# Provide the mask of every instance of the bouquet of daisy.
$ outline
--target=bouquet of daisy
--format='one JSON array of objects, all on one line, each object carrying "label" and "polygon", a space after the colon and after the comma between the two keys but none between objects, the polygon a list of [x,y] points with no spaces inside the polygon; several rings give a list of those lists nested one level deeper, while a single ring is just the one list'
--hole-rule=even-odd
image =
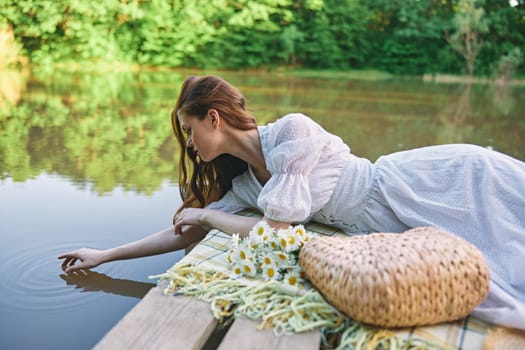
[{"label": "bouquet of daisy", "polygon": [[276,280],[281,280],[285,283],[293,287],[302,287],[304,282],[298,261],[299,251],[304,244],[315,237],[314,233],[306,231],[303,225],[291,226],[289,228],[276,230],[268,225],[266,221],[261,220],[251,229],[247,237],[241,239],[238,234],[232,235],[232,247],[228,252],[227,260],[235,276],[262,277],[265,281]]}]

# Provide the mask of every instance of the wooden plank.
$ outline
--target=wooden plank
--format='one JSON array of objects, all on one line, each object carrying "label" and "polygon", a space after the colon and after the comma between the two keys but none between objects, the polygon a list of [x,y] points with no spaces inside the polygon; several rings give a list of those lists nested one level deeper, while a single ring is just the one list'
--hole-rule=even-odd
[{"label": "wooden plank", "polygon": [[192,297],[178,296],[167,296],[162,294],[163,286],[156,286],[149,291],[142,300],[101,339],[94,349],[99,350],[130,349],[200,349],[216,327],[217,321],[211,313],[209,304]]},{"label": "wooden plank", "polygon": [[262,349],[283,350],[297,349],[306,350],[319,350],[321,341],[321,334],[318,330],[291,335],[275,336],[271,330],[266,330],[262,331],[257,329],[258,322],[249,319],[245,317],[239,317],[234,321],[220,345],[218,350],[244,350],[248,349],[253,350],[264,350]]}]

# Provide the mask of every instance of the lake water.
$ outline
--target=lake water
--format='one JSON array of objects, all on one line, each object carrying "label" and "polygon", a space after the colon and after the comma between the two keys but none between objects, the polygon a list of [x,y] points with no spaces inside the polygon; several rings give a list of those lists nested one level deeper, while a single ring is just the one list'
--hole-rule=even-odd
[{"label": "lake water", "polygon": [[0,349],[90,349],[127,312],[133,307],[155,282],[146,276],[164,272],[184,255],[180,252],[140,259],[109,263],[87,272],[65,275],[57,258],[60,253],[84,246],[105,248],[135,240],[168,226],[180,201],[177,186],[177,152],[171,132],[170,113],[182,81],[187,74],[219,74],[238,86],[248,99],[248,106],[262,124],[286,113],[299,111],[308,114],[347,142],[354,153],[374,160],[382,154],[425,145],[459,142],[472,143],[502,151],[525,161],[525,88],[477,84],[471,86],[395,78],[378,80],[302,78],[276,72],[216,72],[208,71],[71,73],[44,70],[31,73],[0,72],[0,274],[3,280],[0,286]]}]

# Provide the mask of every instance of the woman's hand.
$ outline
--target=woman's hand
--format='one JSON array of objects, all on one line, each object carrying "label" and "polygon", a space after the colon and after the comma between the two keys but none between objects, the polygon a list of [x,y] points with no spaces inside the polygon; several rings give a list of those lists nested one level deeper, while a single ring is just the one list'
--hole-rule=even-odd
[{"label": "woman's hand", "polygon": [[203,227],[207,225],[205,217],[206,211],[208,209],[192,208],[187,208],[183,210],[178,214],[174,216],[173,220],[174,228],[175,235],[179,235],[183,233],[183,226],[191,225]]},{"label": "woman's hand", "polygon": [[[66,272],[70,272],[81,269],[89,269],[97,266],[104,262],[104,255],[105,251],[101,250],[86,248],[82,248],[77,250],[65,253],[59,256],[58,259],[65,259],[62,263],[62,269]],[[80,260],[79,264],[76,262]]]}]

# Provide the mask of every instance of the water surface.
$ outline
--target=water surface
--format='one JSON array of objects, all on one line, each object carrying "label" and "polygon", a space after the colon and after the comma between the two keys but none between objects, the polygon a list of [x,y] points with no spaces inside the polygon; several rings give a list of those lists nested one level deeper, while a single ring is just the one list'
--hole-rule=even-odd
[{"label": "water surface", "polygon": [[365,80],[300,78],[276,72],[209,72],[193,71],[72,73],[52,71],[38,71],[31,73],[0,72],[0,262],[2,281],[0,285],[0,349],[89,349],[127,312],[133,307],[154,283],[146,276],[163,272],[182,257],[181,252],[140,259],[109,263],[89,271],[66,275],[61,270],[57,257],[60,253],[83,246],[106,248],[144,237],[169,225],[172,215],[180,203],[177,186],[177,150],[171,134],[170,113],[182,81],[187,74],[220,74],[241,89],[247,97],[249,108],[263,124],[289,112],[304,112],[347,141],[354,153],[374,160],[382,154],[426,145],[459,142],[473,143],[501,151],[525,160],[525,88],[488,85],[439,84],[411,79]]}]

